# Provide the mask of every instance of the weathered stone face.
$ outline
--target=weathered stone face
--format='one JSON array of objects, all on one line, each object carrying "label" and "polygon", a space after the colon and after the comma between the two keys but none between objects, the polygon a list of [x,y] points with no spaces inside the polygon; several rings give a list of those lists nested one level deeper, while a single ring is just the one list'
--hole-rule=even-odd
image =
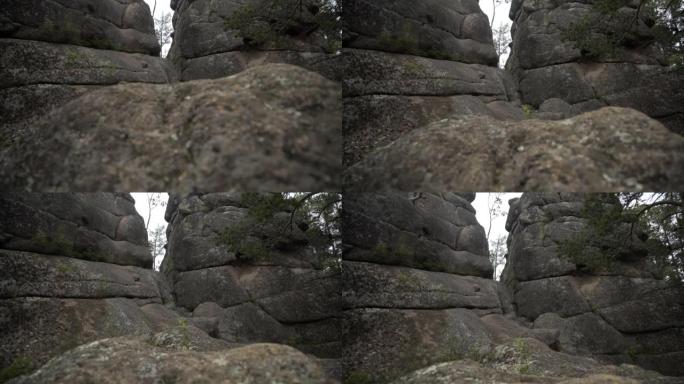
[{"label": "weathered stone face", "polygon": [[502,119],[518,120],[523,117],[517,101],[518,97],[514,84],[507,74],[497,68],[498,57],[495,52],[488,20],[475,1],[386,1],[346,0],[342,2],[343,14],[343,52],[341,65],[343,69],[344,141],[344,164],[349,165],[356,163],[375,149],[390,143],[412,130],[450,115],[484,115]]},{"label": "weathered stone face", "polygon": [[619,384],[656,383],[673,384],[681,383],[681,378],[665,377],[655,372],[641,369],[635,366],[627,365],[616,366],[603,364],[590,358],[554,351],[537,340],[526,338],[518,338],[497,346],[486,358],[476,361],[470,359],[453,361],[436,364],[416,371],[391,382],[395,384],[414,384],[472,382],[568,384]]},{"label": "weathered stone face", "polygon": [[6,0],[0,12],[0,20],[3,26],[0,30],[0,38],[10,38],[50,42],[126,52],[158,55],[160,50],[159,44],[154,35],[154,27],[149,6],[142,0],[101,0],[96,2],[89,0],[59,0],[53,1],[31,0]]},{"label": "weathered stone face", "polygon": [[[684,94],[680,91],[684,85],[684,71],[670,68],[664,62],[661,51],[653,40],[654,30],[646,24],[643,12],[639,18],[635,17],[638,3],[631,3],[618,11],[632,21],[632,28],[625,41],[613,53],[606,53],[601,57],[591,57],[576,47],[576,43],[564,35],[574,25],[599,16],[591,2],[560,2],[525,0],[517,0],[512,3],[510,17],[513,21],[512,34],[513,40],[511,54],[506,66],[518,83],[522,102],[540,110],[540,118],[560,119],[605,106],[618,106],[636,109],[660,121],[672,131],[683,134]],[[557,98],[569,103],[571,108],[552,115],[546,114],[541,107],[546,101]]]},{"label": "weathered stone face", "polygon": [[344,47],[410,54],[467,63],[475,63],[487,65],[496,65],[498,58],[494,50],[491,31],[488,20],[475,1],[468,0],[458,1],[430,0],[418,3],[409,1],[389,1],[347,0],[343,2],[345,31]]},{"label": "weathered stone face", "polygon": [[[301,352],[286,346],[270,344],[257,344],[226,350],[216,350],[205,343],[210,340],[213,345],[217,340],[211,339],[196,340],[187,329],[188,335],[185,342],[168,344],[169,332],[159,333],[150,338],[123,337],[100,340],[73,350],[51,361],[34,374],[20,378],[14,383],[58,383],[66,381],[73,383],[89,383],[94,378],[103,383],[135,383],[147,381],[160,381],[172,380],[179,383],[186,383],[195,381],[220,382],[282,382],[306,384],[322,384],[330,382],[319,365]],[[107,356],[104,360],[100,356]]]},{"label": "weathered stone face", "polygon": [[344,373],[348,380],[366,380],[386,382],[412,370],[441,361],[466,357],[471,354],[486,353],[491,346],[490,333],[477,315],[501,313],[490,264],[484,230],[477,222],[471,203],[474,195],[446,193],[442,194],[416,193],[359,194],[345,193],[343,204],[343,242],[346,248],[343,258],[343,289],[344,309],[342,333]]},{"label": "weathered stone face", "polygon": [[35,118],[85,93],[103,86],[124,82],[165,83],[170,80],[166,67],[159,58],[160,46],[154,34],[153,20],[148,5],[142,0],[57,0],[53,1],[31,0],[6,0],[0,10],[0,114],[0,128],[5,142],[29,128]]},{"label": "weathered stone face", "polygon": [[3,215],[0,225],[0,344],[0,370],[29,359],[34,369],[53,357],[79,345],[102,338],[134,334],[145,334],[158,329],[165,323],[174,323],[177,316],[163,306],[173,300],[166,284],[160,276],[151,270],[152,257],[147,247],[147,238],[143,220],[135,210],[131,195],[118,193],[78,194],[5,194],[0,195],[0,205]]},{"label": "weathered stone face", "polygon": [[[245,9],[272,11],[273,5],[260,0],[239,1],[231,0],[212,1],[208,0],[181,0],[170,4],[174,10],[174,41],[168,56],[182,81],[223,77],[235,74],[249,67],[266,63],[286,63],[300,66],[319,73],[331,79],[339,79],[340,73],[336,67],[336,53],[330,50],[334,36],[325,37],[323,31],[317,28],[305,33],[295,33],[295,30],[307,31],[316,23],[319,7],[317,1],[304,1],[301,7],[295,1],[281,0],[281,4],[289,4],[292,11],[289,15],[270,15],[276,19],[282,17],[288,20],[289,27],[294,30],[290,33],[278,34],[278,41],[269,41],[270,36],[264,32],[264,41],[254,46],[235,25],[234,18],[247,17],[244,13]],[[239,23],[249,24],[249,20],[238,20]]]},{"label": "weathered stone face", "polygon": [[0,196],[0,202],[4,217],[0,224],[1,248],[9,250],[23,251],[70,257],[92,261],[151,268],[152,258],[147,247],[147,238],[143,220],[135,210],[132,198],[126,194],[4,194]]},{"label": "weathered stone face", "polygon": [[448,190],[507,190],[544,191],[667,190],[678,187],[684,181],[684,149],[684,140],[659,123],[636,111],[622,108],[605,108],[562,121],[525,120],[520,122],[500,121],[486,117],[469,117],[444,119],[409,133],[372,153],[363,160],[346,169],[343,183],[349,191],[400,190],[404,191],[423,190],[439,191]]},{"label": "weathered stone face", "polygon": [[[241,236],[270,244],[266,248],[260,249],[258,254],[253,254],[221,239],[222,234],[241,230],[248,221],[248,216],[253,204],[240,193],[214,193],[197,195],[172,195],[165,217],[169,222],[167,255],[162,265],[162,271],[171,283],[177,305],[193,313],[193,318],[210,325],[218,337],[229,342],[272,342],[288,344],[323,359],[339,359],[340,328],[338,315],[340,308],[339,270],[326,265],[313,251],[300,228],[289,224],[290,212],[276,212],[265,227],[251,228]],[[277,235],[279,240],[270,243],[265,238]]]},{"label": "weathered stone face", "polygon": [[[668,374],[681,375],[680,365],[674,363],[684,355],[684,306],[681,299],[684,288],[681,284],[655,279],[644,262],[645,258],[626,254],[607,272],[600,273],[578,268],[573,261],[559,256],[558,247],[565,240],[571,239],[587,226],[583,213],[585,194],[525,193],[520,199],[512,200],[506,229],[510,231],[507,263],[502,276],[502,281],[513,299],[516,314],[534,322],[534,328],[558,329],[558,346],[560,351],[575,354],[592,355],[611,362],[636,364]],[[606,244],[610,244],[612,239],[606,238]],[[631,230],[626,226],[625,233]]]},{"label": "weathered stone face", "polygon": [[0,173],[4,190],[34,189],[39,190],[203,190],[333,190],[338,188],[341,163],[341,116],[339,103],[340,91],[337,84],[314,73],[289,65],[275,64],[256,67],[235,76],[213,81],[200,81],[170,85],[127,84],[112,87],[88,94],[53,112],[10,146],[0,150]]}]

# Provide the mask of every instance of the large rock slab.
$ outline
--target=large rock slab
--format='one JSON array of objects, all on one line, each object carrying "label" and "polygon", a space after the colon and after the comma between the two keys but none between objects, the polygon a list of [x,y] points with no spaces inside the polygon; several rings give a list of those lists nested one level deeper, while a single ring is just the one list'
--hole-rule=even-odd
[{"label": "large rock slab", "polygon": [[235,74],[255,66],[273,63],[281,63],[299,66],[308,70],[319,73],[329,79],[338,81],[342,79],[338,65],[340,55],[336,55],[319,52],[279,51],[231,51],[182,60],[177,63],[179,80],[184,81],[219,78]]},{"label": "large rock slab", "polygon": [[152,324],[133,300],[123,298],[97,299],[68,299],[29,297],[28,298],[0,299],[0,338],[4,341],[0,347],[0,365],[4,368],[10,366],[16,358],[29,357],[35,368],[49,359],[79,345],[103,338],[136,334],[149,334],[152,329]]},{"label": "large rock slab", "polygon": [[[681,134],[684,130],[684,94],[681,90],[684,83],[684,70],[669,65],[659,44],[654,37],[657,33],[655,23],[641,11],[636,3],[616,4],[618,15],[633,21],[629,32],[623,36],[613,49],[604,48],[592,53],[571,39],[575,27],[597,22],[609,24],[617,22],[610,17],[600,14],[600,7],[590,2],[560,2],[515,0],[511,6],[510,17],[514,22],[512,28],[512,48],[506,67],[518,82],[522,102],[540,110],[539,117],[555,119],[568,117],[607,106],[616,106],[633,108],[659,120],[673,132]],[[554,99],[559,99],[572,105],[569,110],[549,114],[542,111],[545,103]]]},{"label": "large rock slab", "polygon": [[[667,189],[676,188],[684,182],[684,150],[684,140],[669,131],[659,123],[636,111],[619,108],[606,108],[559,122],[531,120],[520,122],[503,122],[484,117],[467,117],[459,119],[446,119],[411,132],[390,144],[377,150],[363,160],[345,170],[345,184],[349,190],[374,190],[395,189],[407,191],[416,190],[569,190],[575,191]],[[501,143],[493,147],[492,142]]]},{"label": "large rock slab", "polygon": [[34,40],[65,44],[73,44],[95,48],[159,55],[160,45],[154,35],[154,26],[150,8],[143,0],[103,0],[99,1],[83,0],[6,0],[0,12],[0,37],[7,37],[30,40]]},{"label": "large rock slab", "polygon": [[499,120],[522,120],[524,116],[518,102],[497,100],[497,96],[480,96],[467,94],[451,96],[427,96],[375,94],[343,98],[344,165],[352,165],[376,150],[390,144],[409,132],[443,119],[447,116],[464,116],[468,115],[489,116]]},{"label": "large rock slab", "polygon": [[0,155],[4,189],[78,190],[208,190],[324,190],[337,188],[341,154],[339,89],[336,84],[318,75],[296,67],[281,64],[258,67],[218,81],[200,81],[169,86],[133,84],[108,88],[85,96],[48,116],[28,134]]},{"label": "large rock slab", "polygon": [[[189,383],[198,381],[259,383],[280,382],[307,384],[330,383],[321,367],[312,359],[300,352],[287,346],[272,344],[256,344],[233,349],[203,352],[189,351],[182,345],[156,345],[142,338],[112,338],[91,343],[72,350],[53,360],[31,375],[16,379],[14,383],[57,383],[66,381],[74,383],[90,383],[93,377],[104,383],[137,383],[145,381],[173,380],[178,383]],[[107,359],[99,358],[106,353]]]},{"label": "large rock slab", "polygon": [[[559,248],[566,240],[573,239],[587,229],[585,194],[567,193],[525,193],[521,198],[511,200],[506,228],[509,232],[507,263],[502,275],[504,295],[512,297],[512,305],[503,308],[534,322],[534,329],[555,329],[558,333],[556,346],[559,351],[572,354],[593,356],[605,362],[634,364],[666,374],[682,375],[681,365],[673,362],[682,356],[684,345],[682,287],[680,283],[656,278],[647,251],[642,245],[643,238],[626,223],[607,233],[601,240],[602,246],[610,247],[631,237],[633,246],[613,261],[610,266],[599,270],[591,270],[561,256]],[[616,202],[605,201],[607,208]]]},{"label": "large rock slab", "polygon": [[469,63],[477,63],[494,66],[498,63],[498,57],[493,47],[491,30],[488,24],[488,20],[475,1],[467,0],[454,2],[439,0],[431,0],[418,3],[406,1],[391,1],[347,0],[343,2],[344,16],[343,21],[345,35],[343,41],[344,47],[367,49],[398,53],[403,53]]},{"label": "large rock slab", "polygon": [[0,130],[5,147],[12,145],[16,136],[23,134],[36,124],[36,118],[88,92],[103,86],[125,82],[166,83],[173,77],[171,72],[159,57],[160,47],[154,33],[153,19],[147,3],[142,0],[46,0],[7,0],[0,11]]},{"label": "large rock slab", "polygon": [[[282,322],[266,311],[258,304],[248,302],[223,309],[213,310],[217,320],[217,336],[223,340],[240,343],[259,342],[270,342],[286,344],[318,357],[335,359],[340,357],[341,334],[340,321],[337,317],[331,317],[314,321],[297,321],[289,323]],[[196,309],[194,314],[204,314],[209,303],[206,303]]]},{"label": "large rock slab", "polygon": [[179,273],[174,286],[177,304],[193,310],[202,302],[214,302],[224,307],[233,306],[248,302],[256,303],[262,309],[279,321],[286,323],[321,320],[335,315],[339,308],[339,301],[329,294],[337,290],[338,282],[337,271],[287,268],[281,267],[241,267],[223,266]]},{"label": "large rock slab", "polygon": [[415,369],[437,362],[487,354],[491,348],[490,331],[478,316],[501,312],[495,281],[491,280],[492,267],[487,258],[488,252],[485,232],[476,219],[473,205],[474,193],[344,193],[343,200],[342,242],[345,250],[342,256],[342,293],[344,310],[342,314],[342,363],[346,382],[387,382]]},{"label": "large rock slab", "polygon": [[346,311],[343,326],[343,366],[349,379],[362,377],[371,382],[386,382],[399,377],[413,370],[439,362],[459,359],[487,354],[491,348],[491,341],[484,326],[473,312],[465,309],[435,310],[414,310],[380,309],[375,308]]},{"label": "large rock slab", "polygon": [[122,297],[132,298],[161,303],[164,296],[161,292],[157,282],[158,278],[154,271],[135,267],[80,260],[68,257],[52,256],[4,250],[0,250],[0,298],[38,297],[81,298],[88,299]]},{"label": "large rock slab", "polygon": [[[300,66],[319,73],[331,79],[339,79],[340,74],[336,67],[335,46],[339,45],[339,39],[332,36],[326,36],[320,25],[320,5],[312,1],[301,2],[297,15],[280,15],[268,4],[255,0],[244,1],[224,0],[219,1],[198,0],[172,2],[171,6],[175,10],[174,21],[174,40],[168,56],[182,81],[210,78],[217,78],[237,73],[250,67],[267,63],[285,63]],[[269,16],[272,21],[285,22],[289,25],[287,31],[276,32],[277,38],[264,31],[254,40],[254,36],[243,37],[243,32],[235,28],[234,21],[246,8],[254,11],[269,9],[273,12]],[[280,5],[294,7],[298,5],[293,2]]]},{"label": "large rock slab", "polygon": [[343,293],[345,304],[351,308],[380,307],[424,309],[439,308],[473,308],[498,311],[499,304],[494,281],[477,277],[461,276],[445,273],[428,271],[412,268],[389,266],[361,262],[343,261],[343,279],[345,283],[345,289]]},{"label": "large rock slab", "polygon": [[600,384],[634,384],[638,383],[665,384],[682,383],[681,378],[667,377],[629,365],[605,365],[593,359],[561,353],[552,350],[535,340],[523,338],[500,345],[487,358],[478,360],[467,359],[440,363],[415,371],[392,382],[396,384],[408,384],[470,382],[512,383],[577,384],[583,383]]},{"label": "large rock slab", "polygon": [[29,85],[46,84],[108,85],[125,82],[168,83],[169,79],[165,67],[157,57],[141,54],[132,54],[108,50],[101,50],[74,45],[63,45],[29,40],[7,39],[0,39],[0,89]]},{"label": "large rock slab", "polygon": [[99,195],[79,194],[13,194],[7,193],[0,196],[0,205],[5,217],[0,223],[1,247],[5,249],[56,255],[109,263],[145,267],[149,268],[152,264],[152,257],[147,246],[147,237],[143,220],[135,210],[133,199],[128,194],[103,194]]},{"label": "large rock slab", "polygon": [[419,95],[432,96],[477,95],[490,96],[494,99],[507,101],[514,96],[515,90],[510,79],[499,68],[478,64],[468,64],[456,61],[432,59],[418,56],[393,54],[368,50],[346,49],[343,54],[344,66],[343,92],[345,97],[379,94],[384,95]]},{"label": "large rock slab", "polygon": [[378,194],[345,194],[343,220],[343,241],[354,247],[345,253],[344,260],[371,262],[388,265],[396,265],[422,269],[431,271],[483,277],[491,277],[492,267],[487,257],[487,245],[484,230],[476,221],[472,212],[455,206],[447,207],[459,220],[455,223],[431,216],[430,211],[421,206],[420,200],[429,201],[439,199],[438,195],[424,194],[418,193],[414,195],[398,193]]},{"label": "large rock slab", "polygon": [[[544,313],[551,312],[557,313],[561,316],[566,317],[590,311],[590,307],[588,303],[581,294],[577,285],[570,276],[557,277],[521,282],[518,287],[515,293],[515,300],[518,304],[517,313],[532,320]],[[549,300],[548,297],[554,297],[554,300]],[[539,292],[544,292],[544,295],[540,295]]]},{"label": "large rock slab", "polygon": [[[299,226],[290,224],[292,206],[282,205],[259,199],[278,198],[273,194],[229,193],[171,194],[165,217],[169,224],[167,234],[169,245],[161,270],[172,286],[177,304],[192,313],[193,323],[215,336],[232,343],[269,342],[288,344],[319,358],[335,360],[340,357],[340,336],[339,313],[341,306],[339,268],[325,263],[329,256],[320,254]],[[232,243],[221,239],[222,233],[238,230],[243,241],[250,239],[262,245],[256,253],[250,253]],[[265,210],[270,212],[262,223],[254,224],[254,215]]]}]

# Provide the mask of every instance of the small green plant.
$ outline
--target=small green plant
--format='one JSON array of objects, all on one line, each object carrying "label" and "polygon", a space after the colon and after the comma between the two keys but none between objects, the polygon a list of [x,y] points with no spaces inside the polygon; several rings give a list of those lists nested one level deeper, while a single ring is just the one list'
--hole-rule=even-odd
[{"label": "small green plant", "polygon": [[526,374],[530,373],[530,366],[529,362],[527,362],[523,364],[519,364],[517,367],[517,370],[519,374]]},{"label": "small green plant", "polygon": [[60,274],[65,275],[72,273],[76,271],[76,269],[71,263],[65,262],[60,262],[57,266],[57,270]]},{"label": "small green plant", "polygon": [[0,370],[0,383],[4,383],[16,377],[27,374],[34,370],[34,364],[32,360],[28,358],[24,357],[16,357],[10,365]]},{"label": "small green plant", "polygon": [[326,0],[262,0],[257,2],[244,5],[235,11],[223,21],[227,29],[236,30],[247,46],[278,48],[285,48],[291,43],[292,39],[303,38],[318,33],[324,40],[322,47],[327,53],[336,53],[341,47],[341,30],[340,21],[341,9],[339,3]]},{"label": "small green plant", "polygon": [[368,373],[361,371],[351,371],[345,379],[343,384],[370,384],[374,382],[372,378]]},{"label": "small green plant", "polygon": [[419,289],[420,287],[420,280],[416,277],[407,272],[403,271],[401,271],[397,276],[397,281],[403,285],[411,287],[415,289]]},{"label": "small green plant", "polygon": [[412,75],[418,75],[420,74],[425,70],[423,66],[419,63],[415,61],[408,61],[404,63],[404,70],[407,74]]},{"label": "small green plant", "polygon": [[389,250],[386,244],[381,242],[375,245],[372,250],[372,253],[380,257],[385,257],[389,255]]},{"label": "small green plant", "polygon": [[380,43],[385,47],[394,51],[415,55],[421,54],[417,38],[410,25],[406,24],[400,34],[393,34],[387,31],[383,31],[379,37]]},{"label": "small green plant", "polygon": [[81,252],[77,252],[74,248],[74,243],[65,236],[62,232],[58,232],[53,236],[49,236],[42,231],[38,231],[31,240],[38,247],[44,252],[67,256],[77,256],[81,254]]},{"label": "small green plant", "polygon": [[182,349],[189,350],[191,349],[191,339],[190,334],[188,328],[188,324],[187,319],[179,318],[177,322],[179,331],[180,331],[181,337],[180,345]]},{"label": "small green plant", "polygon": [[529,374],[531,367],[530,352],[524,339],[520,338],[515,338],[512,343],[514,349],[517,354],[517,362],[515,366],[516,371],[521,374]]},{"label": "small green plant", "polygon": [[630,358],[632,362],[636,362],[636,358],[638,350],[637,349],[635,346],[631,346],[627,349],[627,353]]},{"label": "small green plant", "polygon": [[288,337],[285,344],[293,346],[303,343],[300,337],[295,335],[296,336],[292,336]]},{"label": "small green plant", "polygon": [[528,119],[533,117],[534,116],[535,108],[531,105],[527,104],[523,104],[522,107],[522,109],[524,117]]},{"label": "small green plant", "polygon": [[64,63],[66,67],[79,67],[81,63],[81,56],[77,50],[75,49],[68,49],[64,57]]},{"label": "small green plant", "polygon": [[518,337],[513,339],[513,346],[520,356],[526,358],[529,356],[529,352],[527,348],[527,346],[524,340],[524,339]]}]

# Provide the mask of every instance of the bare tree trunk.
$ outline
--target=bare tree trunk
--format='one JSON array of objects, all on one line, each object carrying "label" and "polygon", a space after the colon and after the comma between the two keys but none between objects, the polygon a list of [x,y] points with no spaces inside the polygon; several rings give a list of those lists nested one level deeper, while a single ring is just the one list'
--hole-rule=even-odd
[{"label": "bare tree trunk", "polygon": [[492,226],[493,218],[493,212],[490,202],[491,193],[489,193],[488,196],[487,207],[488,205],[489,220],[487,232],[486,236],[488,244],[489,244],[490,238],[490,234]]},{"label": "bare tree trunk", "polygon": [[145,224],[145,228],[147,232],[148,231],[149,225],[151,218],[152,205],[152,201],[151,196],[153,194],[148,193],[147,195],[148,207],[148,215],[147,220]]},{"label": "bare tree trunk", "polygon": [[152,14],[153,18],[155,17],[157,2],[156,0],[154,2],[154,4]]},{"label": "bare tree trunk", "polygon": [[496,13],[496,0],[492,0],[492,4],[493,8],[492,12],[492,16],[490,24],[490,28],[493,28],[494,21]]}]

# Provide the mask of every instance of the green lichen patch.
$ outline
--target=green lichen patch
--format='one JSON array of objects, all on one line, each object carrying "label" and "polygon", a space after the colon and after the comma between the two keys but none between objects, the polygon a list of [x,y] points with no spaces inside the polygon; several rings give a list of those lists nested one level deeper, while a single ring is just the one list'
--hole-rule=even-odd
[{"label": "green lichen patch", "polygon": [[34,362],[30,359],[26,357],[16,357],[10,365],[0,370],[0,383],[4,383],[16,377],[27,374],[31,372],[36,368]]}]

